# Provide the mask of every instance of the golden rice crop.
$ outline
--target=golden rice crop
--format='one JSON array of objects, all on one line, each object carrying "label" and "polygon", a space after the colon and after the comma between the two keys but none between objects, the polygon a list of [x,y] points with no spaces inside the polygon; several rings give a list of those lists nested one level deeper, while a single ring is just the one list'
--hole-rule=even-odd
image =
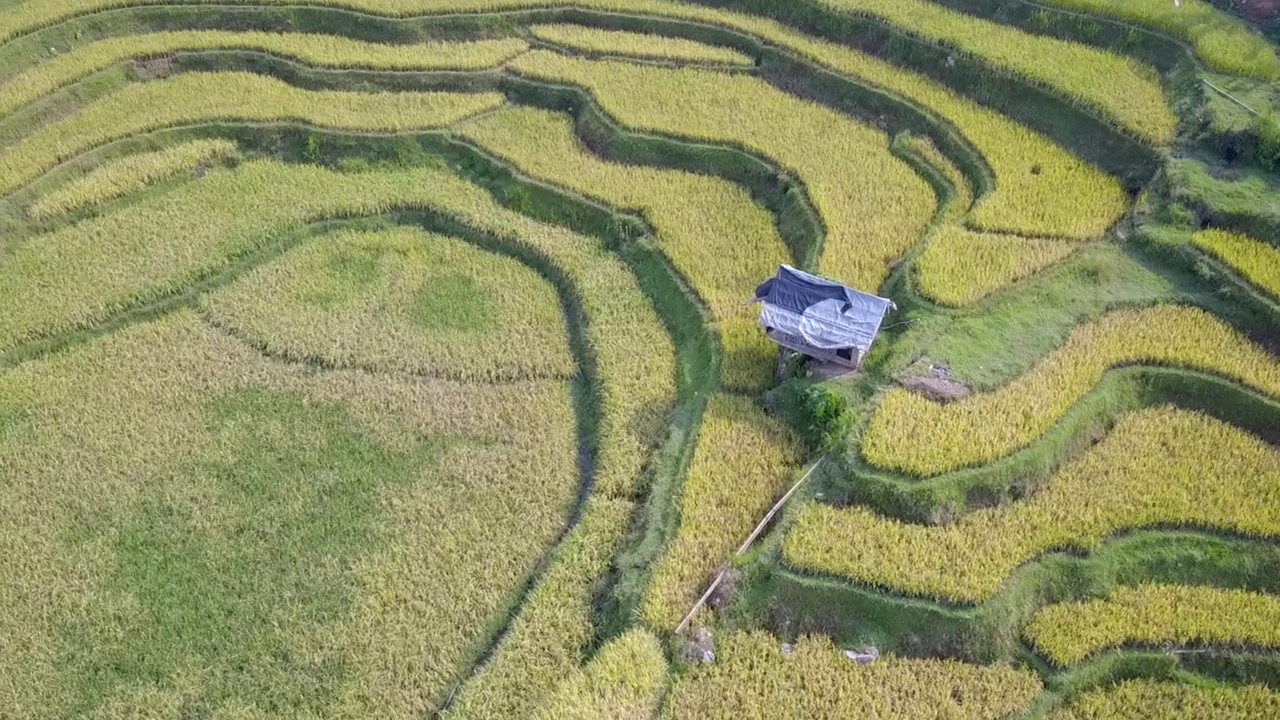
[{"label": "golden rice crop", "polygon": [[[1080,160],[1059,145],[929,79],[843,45],[821,41],[768,19],[700,6],[656,0],[562,0],[554,4],[692,20],[727,27],[772,42],[836,72],[876,85],[926,108],[951,124],[981,152],[997,176],[998,188],[983,200],[973,220],[982,229],[1040,236],[1097,237],[1122,215],[1127,204],[1121,184],[1095,167]],[[368,0],[343,0],[342,6],[391,15],[410,15],[434,12],[474,12],[545,6],[546,0]],[[0,12],[0,38],[93,8],[116,7],[134,4],[135,0],[54,0],[36,5],[28,4]]]},{"label": "golden rice crop", "polygon": [[[198,183],[184,186],[164,196],[145,199],[122,210],[41,235],[15,247],[0,270],[0,297],[9,310],[0,317],[0,349],[9,349],[23,341],[92,325],[127,307],[163,296],[228,266],[233,256],[250,253],[297,226],[327,217],[377,214],[398,207],[424,205],[440,193],[434,186],[440,174],[424,170],[346,175],[311,166],[287,166],[276,162],[256,161],[243,164],[235,171],[215,170]],[[23,302],[38,292],[42,302]]]},{"label": "golden rice crop", "polygon": [[1039,610],[1023,631],[1040,651],[1062,667],[1079,662],[1095,652],[1129,643],[1154,644],[1207,644],[1216,645],[1247,644],[1253,646],[1280,647],[1280,597],[1241,590],[1199,586],[1163,585],[1145,585],[1138,587],[1118,587],[1107,597],[1090,601],[1054,604]]},{"label": "golden rice crop", "polygon": [[963,467],[991,462],[1029,444],[1050,428],[1068,409],[1089,392],[1107,370],[1118,365],[1138,363],[1173,365],[1223,375],[1273,397],[1280,397],[1280,361],[1202,309],[1165,305],[1145,309],[1113,312],[1090,324],[1077,327],[1060,347],[1024,375],[996,391],[974,395],[945,406],[897,387],[886,394],[868,425],[861,444],[864,457],[876,465],[927,477]]},{"label": "golden rice crop", "polygon": [[1261,685],[1213,687],[1141,679],[1123,680],[1113,688],[1087,691],[1072,698],[1066,707],[1058,709],[1048,716],[1050,720],[1182,720],[1188,718],[1199,720],[1269,720],[1280,715],[1280,695]]},{"label": "golden rice crop", "polygon": [[542,706],[535,716],[535,720],[648,720],[654,717],[667,677],[667,665],[662,646],[652,634],[642,629],[633,629],[606,644],[584,668],[573,672],[561,682],[551,700]]},{"label": "golden rice crop", "polygon": [[1196,233],[1191,240],[1194,244],[1223,262],[1274,299],[1280,300],[1280,250],[1276,246],[1235,233],[1214,230]]},{"label": "golden rice crop", "polygon": [[[194,696],[207,698],[210,712],[268,716],[292,709],[287,688],[310,687],[354,717],[414,718],[430,712],[560,527],[578,488],[575,417],[568,384],[548,381],[474,385],[346,371],[318,372],[303,366],[272,362],[248,346],[202,323],[196,313],[180,311],[0,374],[0,403],[18,414],[20,426],[0,435],[0,543],[4,581],[0,586],[0,687],[7,717],[36,719],[99,710],[155,715]],[[314,534],[289,531],[325,492],[340,494],[341,511],[315,517]],[[353,515],[365,517],[368,538],[351,553],[337,546]],[[280,566],[301,545],[319,543],[323,556],[299,569]],[[252,412],[226,417],[216,407],[247,395]],[[293,473],[284,503],[260,493]],[[255,471],[248,486],[229,486],[227,472],[240,468]],[[341,599],[335,609],[310,614],[317,593]],[[266,596],[252,585],[259,579],[287,592]],[[241,600],[211,607],[209,597],[226,597],[230,586]],[[276,696],[254,696],[254,683],[269,683]],[[392,471],[396,481],[357,489]],[[224,619],[198,617],[205,609],[232,613]],[[317,671],[326,662],[343,666],[341,675]],[[78,642],[75,661],[67,662],[67,642]],[[147,566],[125,574],[140,552]],[[235,639],[233,660],[218,648]],[[229,634],[210,639],[210,623]],[[298,583],[279,587],[289,571]]]},{"label": "golden rice crop", "polygon": [[[531,220],[499,206],[488,193],[447,173],[428,169],[342,174],[315,167],[256,160],[233,171],[215,171],[199,183],[115,213],[74,225],[20,244],[0,268],[0,300],[14,309],[0,317],[0,349],[8,349],[24,341],[91,325],[129,307],[181,289],[195,279],[223,270],[234,256],[252,252],[298,226],[326,217],[380,214],[397,208],[424,207],[450,214],[547,257],[567,274],[588,315],[588,340],[596,356],[602,399],[597,487],[608,495],[628,496],[636,492],[646,453],[658,440],[674,398],[674,353],[669,336],[630,272],[597,241]],[[41,303],[18,301],[41,292]]]},{"label": "golden rice crop", "polygon": [[1056,548],[1094,549],[1115,531],[1159,526],[1180,525],[1217,529],[1252,536],[1280,538],[1280,452],[1262,440],[1235,427],[1195,413],[1164,407],[1125,415],[1105,439],[1059,471],[1035,495],[1011,506],[972,511],[951,525],[934,527],[909,524],[882,517],[864,508],[841,509],[823,505],[807,506],[784,542],[786,560],[796,566],[914,594],[965,602],[980,602],[993,596],[1013,569],[1043,553]]},{"label": "golden rice crop", "polygon": [[201,299],[202,308],[219,324],[279,355],[332,365],[361,367],[375,371],[419,373],[473,380],[504,380],[533,377],[572,377],[575,373],[574,359],[569,351],[563,312],[554,288],[535,272],[514,259],[482,251],[461,240],[408,228],[377,232],[341,232],[307,244],[254,271],[231,286]]},{"label": "golden rice crop", "polygon": [[201,164],[239,155],[236,143],[222,139],[208,139],[189,142],[156,151],[128,156],[108,163],[41,197],[28,208],[28,213],[34,218],[40,220],[88,207],[138,191],[155,182],[193,169]]},{"label": "golden rice crop", "polygon": [[604,29],[572,24],[542,24],[529,27],[532,35],[539,40],[573,50],[596,54],[628,56],[642,58],[688,62],[748,66],[755,64],[752,58],[738,51],[681,38],[672,38],[659,35]]},{"label": "golden rice crop", "polygon": [[911,34],[974,55],[993,66],[1021,76],[1095,110],[1137,135],[1156,144],[1168,144],[1173,138],[1176,119],[1166,102],[1156,69],[1130,58],[1096,48],[1043,35],[1036,35],[960,12],[923,0],[820,0],[820,4],[837,11],[867,15],[901,28]]},{"label": "golden rice crop", "polygon": [[59,89],[125,60],[160,56],[184,51],[233,50],[257,51],[290,58],[316,67],[339,68],[365,68],[383,70],[477,70],[493,68],[529,48],[523,40],[513,38],[458,42],[436,42],[416,44],[386,44],[365,42],[335,35],[214,31],[201,30],[164,32],[109,38],[73,49],[14,76],[0,85],[0,117]]},{"label": "golden rice crop", "polygon": [[785,654],[778,639],[764,632],[734,632],[719,640],[716,663],[698,666],[677,680],[669,695],[664,719],[735,720],[789,718],[947,718],[958,720],[1006,717],[1028,707],[1041,691],[1041,683],[1033,671],[998,665],[979,666],[951,660],[882,657],[875,663],[863,666],[848,659],[825,637],[803,637]]},{"label": "golden rice crop", "polygon": [[619,208],[640,212],[657,231],[657,244],[710,308],[713,319],[720,323],[726,356],[724,379],[727,388],[761,391],[771,383],[775,351],[754,322],[755,310],[745,304],[753,297],[755,287],[789,259],[771,216],[741,188],[720,178],[671,170],[607,162],[592,154],[577,138],[569,117],[533,108],[509,108],[462,124],[457,131],[464,137],[529,174]]},{"label": "golden rice crop", "polygon": [[826,108],[800,100],[753,77],[688,68],[673,69],[616,61],[597,61],[534,50],[508,65],[525,76],[586,87],[607,111],[625,125],[634,129],[744,147],[770,158],[803,180],[827,228],[820,272],[873,293],[887,276],[889,266],[918,240],[928,224],[933,205],[931,189],[907,165],[890,154],[885,134]]},{"label": "golden rice crop", "polygon": [[592,592],[609,567],[609,561],[625,531],[634,506],[629,501],[597,499],[589,500],[580,522],[565,541],[548,570],[524,604],[491,659],[461,688],[450,714],[461,718],[529,718],[545,702],[555,703],[562,683],[576,685],[564,691],[573,695],[590,689],[595,673],[608,669],[588,670],[576,681],[583,655],[595,632],[592,623]]},{"label": "golden rice crop", "polygon": [[929,240],[915,267],[917,284],[923,293],[943,305],[958,307],[972,304],[1033,274],[1061,260],[1080,246],[1076,243],[1060,240],[1023,238],[1016,236],[977,232],[954,225],[940,228]]},{"label": "golden rice crop", "polygon": [[395,132],[439,127],[504,104],[504,96],[494,93],[465,94],[432,92],[378,93],[302,90],[275,79],[243,72],[185,73],[160,81],[135,84],[95,102],[71,117],[40,129],[0,155],[0,195],[13,190],[60,163],[97,146],[127,136],[172,126],[217,121],[301,121],[323,127],[376,132]]},{"label": "golden rice crop", "polygon": [[1190,42],[1201,60],[1217,70],[1270,80],[1280,76],[1280,63],[1272,46],[1243,22],[1215,7],[1207,0],[1183,0],[1175,11],[1170,11],[1169,5],[1159,0],[1048,0],[1045,4],[1112,17],[1169,32]]},{"label": "golden rice crop", "polygon": [[711,399],[703,419],[694,454],[679,500],[680,522],[674,540],[655,569],[641,606],[642,618],[655,629],[672,630],[697,600],[717,568],[727,560],[786,488],[799,461],[797,442],[782,423],[767,417],[752,399],[718,393]]}]

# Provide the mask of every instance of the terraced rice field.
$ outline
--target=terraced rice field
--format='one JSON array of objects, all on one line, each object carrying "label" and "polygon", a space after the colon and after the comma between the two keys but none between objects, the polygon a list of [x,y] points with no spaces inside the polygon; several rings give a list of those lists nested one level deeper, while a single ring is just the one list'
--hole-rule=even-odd
[{"label": "terraced rice field", "polygon": [[[320,0],[316,1],[12,0],[0,15],[0,718],[953,718],[1276,717],[1280,710],[1280,263],[1274,170],[1277,49],[1257,27],[1203,0],[998,4],[953,0]],[[759,328],[755,289],[785,263],[895,302],[861,368],[837,374],[777,348]]]}]

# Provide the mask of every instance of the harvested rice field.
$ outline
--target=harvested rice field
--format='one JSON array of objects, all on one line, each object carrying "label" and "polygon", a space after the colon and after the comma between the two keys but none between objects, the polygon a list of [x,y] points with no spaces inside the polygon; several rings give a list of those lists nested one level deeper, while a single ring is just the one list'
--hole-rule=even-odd
[{"label": "harvested rice field", "polygon": [[912,718],[1043,720],[1180,717],[1269,720],[1280,713],[1280,187],[1280,17],[1260,3],[911,0],[263,0],[0,0],[0,717],[5,720],[283,718],[493,719]]}]

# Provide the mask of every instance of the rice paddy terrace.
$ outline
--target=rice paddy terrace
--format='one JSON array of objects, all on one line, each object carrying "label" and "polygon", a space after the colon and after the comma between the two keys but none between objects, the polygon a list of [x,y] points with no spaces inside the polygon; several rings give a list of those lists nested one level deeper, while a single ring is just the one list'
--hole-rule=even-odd
[{"label": "rice paddy terrace", "polygon": [[[1272,27],[1246,24],[1224,2],[1144,0],[251,0],[0,0],[0,718],[1053,718],[1280,718],[1280,115],[1280,63]],[[746,301],[784,263],[893,299],[897,305],[860,372],[826,382],[779,358]],[[807,479],[753,545],[738,548],[800,478]],[[718,592],[675,631],[726,567]]]}]

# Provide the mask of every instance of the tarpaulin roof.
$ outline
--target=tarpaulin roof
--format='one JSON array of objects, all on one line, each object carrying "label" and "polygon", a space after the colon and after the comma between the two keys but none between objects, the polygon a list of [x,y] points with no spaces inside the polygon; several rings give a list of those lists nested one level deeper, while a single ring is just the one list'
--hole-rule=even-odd
[{"label": "tarpaulin roof", "polygon": [[756,291],[755,301],[765,303],[761,316],[762,324],[801,337],[812,346],[823,349],[858,348],[863,354],[868,350],[886,313],[896,307],[890,300],[861,292],[835,282],[783,265],[777,275],[759,286]]}]

